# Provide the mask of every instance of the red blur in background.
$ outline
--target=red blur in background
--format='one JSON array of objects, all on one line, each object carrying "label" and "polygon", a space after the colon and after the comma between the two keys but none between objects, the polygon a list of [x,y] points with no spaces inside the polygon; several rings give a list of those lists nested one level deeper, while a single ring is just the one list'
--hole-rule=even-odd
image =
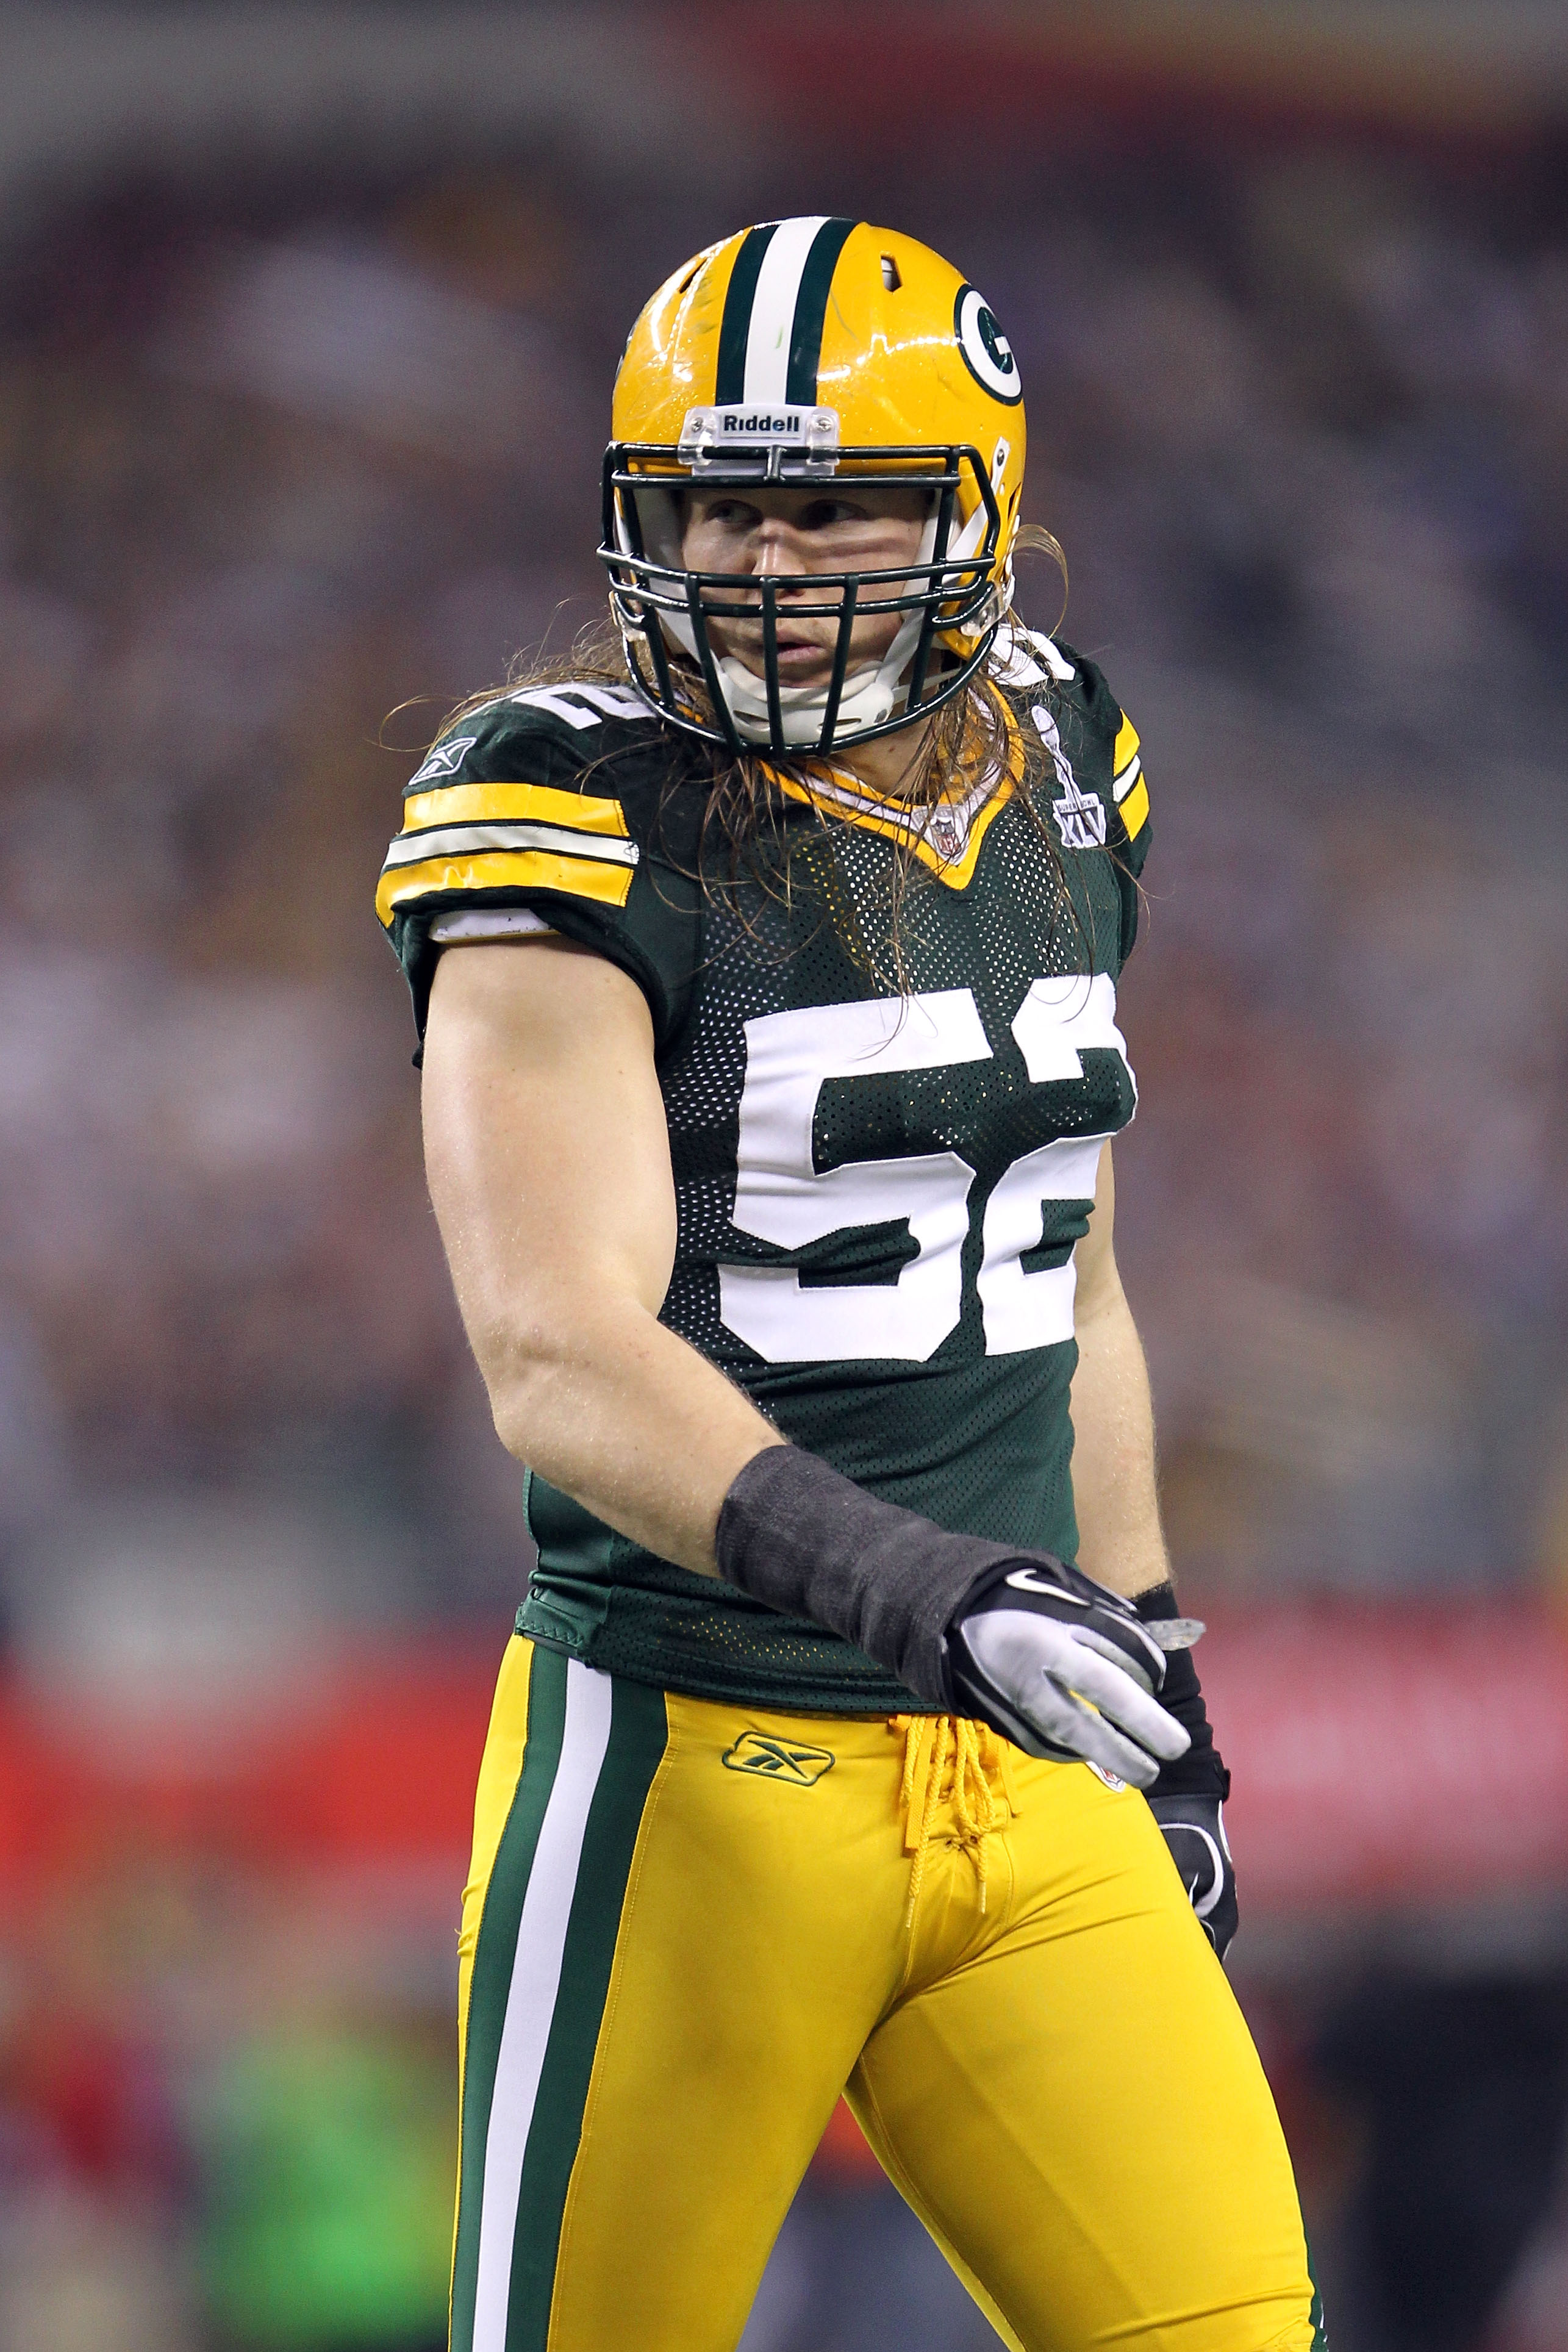
[{"label": "red blur in background", "polygon": [[[1554,1614],[1527,1602],[1419,1606],[1324,1602],[1225,1619],[1210,1627],[1200,1650],[1204,1685],[1236,1783],[1227,1820],[1244,1880],[1249,1919],[1354,1904],[1450,1903],[1557,1885],[1568,1869],[1568,1634]],[[0,1688],[0,1901],[23,1902],[51,1880],[133,1837],[141,1851],[220,1855],[258,1874],[295,1864],[446,1864],[460,1886],[496,1664],[487,1654],[435,1639],[360,1653],[300,1699],[228,1726],[210,1717],[203,1740],[182,1736],[177,1715],[137,1738],[52,1709],[17,1687]]]}]

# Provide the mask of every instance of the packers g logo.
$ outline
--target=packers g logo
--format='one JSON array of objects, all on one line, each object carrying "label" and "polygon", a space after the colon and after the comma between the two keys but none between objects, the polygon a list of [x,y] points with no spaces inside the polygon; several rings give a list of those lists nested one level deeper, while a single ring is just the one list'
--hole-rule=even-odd
[{"label": "packers g logo", "polygon": [[1022,398],[1021,379],[1015,356],[991,310],[973,285],[961,286],[955,302],[954,331],[960,352],[976,381],[998,401],[1016,405]]}]

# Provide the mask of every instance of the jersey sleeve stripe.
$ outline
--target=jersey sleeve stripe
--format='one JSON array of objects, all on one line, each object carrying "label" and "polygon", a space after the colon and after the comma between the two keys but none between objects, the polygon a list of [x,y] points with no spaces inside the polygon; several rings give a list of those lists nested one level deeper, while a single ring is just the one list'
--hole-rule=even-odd
[{"label": "jersey sleeve stripe", "polygon": [[466,856],[487,850],[549,850],[560,856],[588,857],[630,866],[639,863],[638,846],[629,840],[595,838],[564,827],[536,824],[467,824],[436,826],[399,835],[389,847],[387,867],[409,865],[440,855]]},{"label": "jersey sleeve stripe", "polygon": [[403,803],[403,831],[406,835],[422,827],[462,823],[538,820],[588,835],[628,836],[628,828],[622,802],[527,782],[489,782],[450,785],[412,794]]},{"label": "jersey sleeve stripe", "polygon": [[1124,715],[1114,744],[1113,757],[1113,773],[1119,778],[1123,770],[1131,762],[1139,749],[1140,738],[1131,720]]},{"label": "jersey sleeve stripe", "polygon": [[1113,786],[1113,794],[1118,803],[1123,802],[1142,776],[1141,760],[1135,754],[1129,765],[1115,776]]},{"label": "jersey sleeve stripe", "polygon": [[1120,803],[1120,812],[1130,842],[1141,832],[1149,816],[1149,798],[1146,782],[1140,778],[1135,786]]},{"label": "jersey sleeve stripe", "polygon": [[633,870],[630,864],[603,862],[582,856],[563,856],[545,849],[484,853],[469,856],[435,856],[413,864],[389,866],[382,876],[376,897],[377,913],[383,925],[390,927],[393,914],[430,897],[496,889],[543,889],[623,908],[631,890]]}]

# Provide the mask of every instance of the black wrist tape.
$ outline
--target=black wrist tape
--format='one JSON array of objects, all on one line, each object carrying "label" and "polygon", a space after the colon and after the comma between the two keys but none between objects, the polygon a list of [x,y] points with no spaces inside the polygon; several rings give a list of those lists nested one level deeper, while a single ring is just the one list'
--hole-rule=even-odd
[{"label": "black wrist tape", "polygon": [[[1163,1766],[1155,1783],[1145,1792],[1149,1799],[1191,1795],[1229,1797],[1230,1775],[1217,1749],[1191,1650],[1183,1650],[1167,1655],[1166,1681],[1160,1693],[1160,1704],[1187,1730],[1192,1744],[1181,1759]],[[1147,1623],[1179,1615],[1174,1586],[1168,1581],[1136,1596],[1134,1605],[1141,1620]]]},{"label": "black wrist tape", "polygon": [[743,1468],[727,1492],[717,1523],[716,1548],[720,1577],[775,1610],[811,1620],[847,1639],[930,1706],[955,1708],[944,1633],[956,1610],[982,1570],[999,1561],[1038,1562],[1041,1555],[944,1530],[926,1518],[873,1496],[814,1455],[789,1444],[763,1450]]}]

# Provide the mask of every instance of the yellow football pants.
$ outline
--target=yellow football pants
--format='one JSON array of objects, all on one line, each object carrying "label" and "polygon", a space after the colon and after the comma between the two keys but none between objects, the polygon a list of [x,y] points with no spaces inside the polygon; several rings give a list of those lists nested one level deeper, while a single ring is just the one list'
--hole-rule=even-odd
[{"label": "yellow football pants", "polygon": [[1127,2344],[1144,2352],[1311,2352],[1318,2335],[1291,2162],[1249,2032],[1143,1800],[1080,1766],[1039,1763],[968,1723],[772,1714],[616,1680],[515,1639],[503,1664],[478,1790],[474,1858],[461,1934],[462,2139],[453,2297],[453,2352],[732,2352],[777,2232],[841,2090],[886,2169],[1007,2343],[1033,2352]]}]

